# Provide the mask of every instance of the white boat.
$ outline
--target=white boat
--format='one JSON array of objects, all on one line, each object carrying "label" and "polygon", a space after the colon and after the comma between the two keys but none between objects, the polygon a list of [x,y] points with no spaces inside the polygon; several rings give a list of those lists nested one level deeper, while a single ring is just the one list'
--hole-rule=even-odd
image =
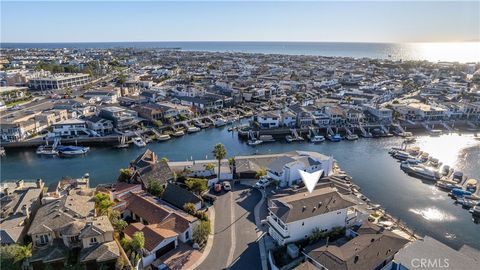
[{"label": "white boat", "polygon": [[166,141],[170,139],[171,139],[170,135],[166,134],[163,134],[157,137],[158,142],[159,141]]},{"label": "white boat", "polygon": [[401,169],[408,174],[417,178],[433,181],[437,181],[441,179],[441,176],[439,172],[431,168],[421,165],[403,165],[405,166],[401,166]]},{"label": "white boat", "polygon": [[260,140],[263,142],[275,142],[275,140],[272,135],[260,135],[259,137],[259,141]]},{"label": "white boat", "polygon": [[256,140],[250,140],[248,141],[248,145],[253,146],[258,145],[262,143],[263,143],[263,141],[255,139]]},{"label": "white boat", "polygon": [[359,138],[358,135],[354,134],[351,134],[346,136],[346,140],[352,141],[353,140],[357,140]]},{"label": "white boat", "polygon": [[430,135],[433,136],[438,136],[442,135],[442,130],[439,130],[433,129],[429,131]]},{"label": "white boat", "polygon": [[217,118],[216,120],[215,118],[214,125],[215,127],[219,127],[224,126],[228,123],[227,122],[225,119],[221,118]]},{"label": "white boat", "polygon": [[90,149],[89,147],[71,146],[58,146],[56,150],[57,150],[59,155],[64,156],[69,156],[82,155],[87,153]]},{"label": "white boat", "polygon": [[192,133],[199,132],[201,129],[197,127],[193,126],[190,126],[189,128],[188,126],[187,133]]},{"label": "white boat", "polygon": [[172,136],[176,137],[180,137],[184,135],[185,134],[184,131],[180,130],[181,131],[177,131],[172,134]]},{"label": "white boat", "polygon": [[395,152],[392,156],[397,159],[402,160],[412,159],[415,158],[408,153],[403,151],[399,151]]},{"label": "white boat", "polygon": [[0,147],[0,156],[5,156],[6,154],[5,149],[2,147]]},{"label": "white boat", "polygon": [[134,144],[138,147],[145,147],[146,145],[145,141],[142,138],[138,137],[134,137],[132,141],[133,141]]},{"label": "white boat", "polygon": [[320,135],[313,135],[315,136],[310,136],[310,142],[314,143],[318,143],[323,142],[326,140],[324,136]]},{"label": "white boat", "polygon": [[39,146],[36,151],[36,154],[41,155],[48,155],[52,156],[54,155],[58,155],[58,151],[52,146],[48,145],[41,145],[43,146]]}]

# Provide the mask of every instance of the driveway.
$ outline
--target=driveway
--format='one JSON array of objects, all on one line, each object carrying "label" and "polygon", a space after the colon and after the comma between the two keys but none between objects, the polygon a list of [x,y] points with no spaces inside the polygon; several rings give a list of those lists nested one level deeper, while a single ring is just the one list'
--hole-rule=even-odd
[{"label": "driveway", "polygon": [[254,207],[261,198],[260,192],[243,185],[235,185],[232,192],[227,192],[219,195],[214,204],[215,210],[215,222],[213,246],[208,256],[197,269],[203,270],[218,269],[261,269],[261,263],[259,253],[258,245],[256,241],[256,227],[254,217]]}]

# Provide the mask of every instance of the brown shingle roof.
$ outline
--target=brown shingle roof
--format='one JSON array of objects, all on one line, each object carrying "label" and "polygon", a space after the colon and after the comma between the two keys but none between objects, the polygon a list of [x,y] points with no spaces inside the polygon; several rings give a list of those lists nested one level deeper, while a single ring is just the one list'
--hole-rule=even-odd
[{"label": "brown shingle roof", "polygon": [[128,209],[140,217],[145,220],[150,224],[154,224],[162,222],[167,217],[170,215],[170,212],[163,208],[155,202],[154,202],[152,198],[141,197],[143,196],[134,193],[128,198],[128,202],[127,209]]},{"label": "brown shingle roof", "polygon": [[292,195],[274,198],[271,200],[272,206],[268,209],[284,222],[288,223],[309,218],[315,216],[334,211],[350,207],[355,205],[354,203],[346,199],[335,189],[328,187],[315,190],[310,194],[309,192],[303,192]]},{"label": "brown shingle roof", "polygon": [[386,230],[384,233],[374,234],[365,234],[357,236],[342,246],[330,245],[321,247],[308,252],[308,256],[328,269],[351,270],[355,270],[374,269],[385,261],[391,259],[395,253],[410,241]]}]

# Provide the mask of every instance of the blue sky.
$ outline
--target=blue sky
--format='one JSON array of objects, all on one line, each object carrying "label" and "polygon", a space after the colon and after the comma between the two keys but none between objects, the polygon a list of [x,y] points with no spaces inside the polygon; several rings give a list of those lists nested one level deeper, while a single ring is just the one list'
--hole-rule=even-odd
[{"label": "blue sky", "polygon": [[349,2],[343,1],[331,2],[327,1],[253,2],[216,1],[212,2],[170,2],[160,1],[138,2],[129,1],[85,2],[61,1],[50,2],[38,1],[1,1],[1,42],[77,42],[142,41],[327,41],[350,42],[440,42],[480,40],[480,1],[441,2],[429,1],[377,1],[367,2],[359,1]]}]

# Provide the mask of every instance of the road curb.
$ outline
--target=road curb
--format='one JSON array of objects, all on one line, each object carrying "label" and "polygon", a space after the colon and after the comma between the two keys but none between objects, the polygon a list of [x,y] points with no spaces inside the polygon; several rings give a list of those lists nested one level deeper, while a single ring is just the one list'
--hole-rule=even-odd
[{"label": "road curb", "polygon": [[263,236],[264,234],[262,230],[261,231],[262,226],[259,214],[260,210],[260,208],[265,200],[266,197],[265,190],[261,190],[262,197],[260,201],[257,204],[254,209],[255,222],[258,230],[257,235],[259,244],[259,248],[262,266],[262,270],[268,270],[267,257],[266,253],[264,240]]}]

